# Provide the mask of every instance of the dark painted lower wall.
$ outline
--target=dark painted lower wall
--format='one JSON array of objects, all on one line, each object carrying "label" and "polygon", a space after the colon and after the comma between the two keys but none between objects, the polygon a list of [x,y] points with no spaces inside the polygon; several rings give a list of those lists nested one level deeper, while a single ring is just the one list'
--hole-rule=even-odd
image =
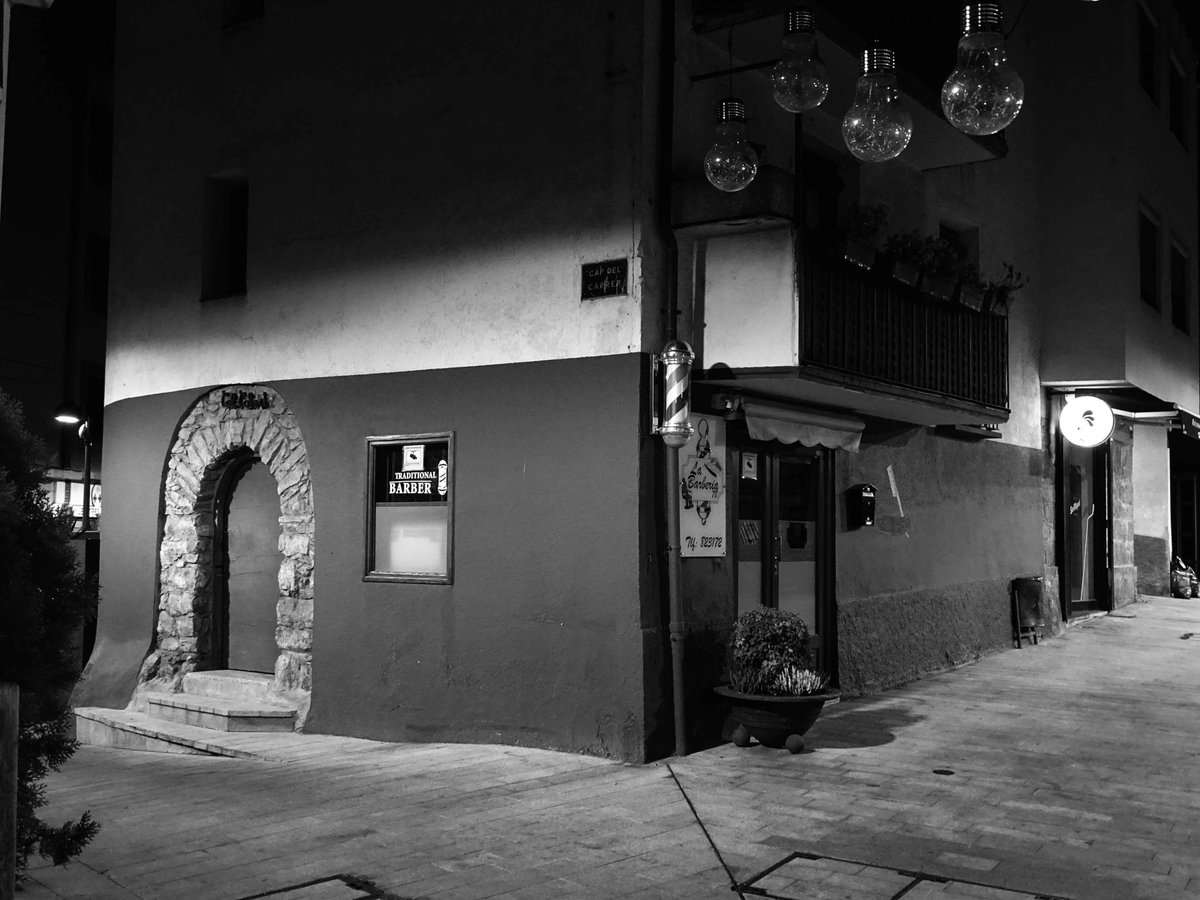
[{"label": "dark painted lower wall", "polygon": [[1134,539],[1134,557],[1136,564],[1137,578],[1136,589],[1137,593],[1155,596],[1170,596],[1170,571],[1171,555],[1167,540],[1160,538],[1135,534]]},{"label": "dark painted lower wall", "polygon": [[[981,654],[1012,646],[1010,581],[1022,575],[1046,576],[1043,499],[1047,458],[1042,450],[988,441],[961,440],[923,428],[886,429],[877,425],[866,432],[859,453],[838,453],[837,587],[840,683],[844,691],[864,693],[977,659]],[[845,492],[861,482],[876,485],[876,526],[847,528]]]},{"label": "dark painted lower wall", "polygon": [[[297,417],[310,459],[314,497],[316,550],[312,704],[305,730],[391,740],[450,740],[527,744],[635,760],[643,759],[670,723],[660,674],[666,652],[652,563],[652,515],[642,503],[652,492],[654,442],[644,436],[644,357],[630,356],[441,371],[271,382]],[[105,526],[98,639],[88,677],[75,696],[76,705],[124,706],[154,633],[163,466],[178,423],[204,389],[113,403],[106,412]],[[367,583],[362,580],[367,436],[425,433],[455,431],[454,584]]]},{"label": "dark painted lower wall", "polygon": [[1013,644],[1007,580],[998,582],[980,582],[852,600],[839,605],[838,613],[840,677],[843,689],[852,693],[876,690],[903,683],[974,660],[986,653]]}]

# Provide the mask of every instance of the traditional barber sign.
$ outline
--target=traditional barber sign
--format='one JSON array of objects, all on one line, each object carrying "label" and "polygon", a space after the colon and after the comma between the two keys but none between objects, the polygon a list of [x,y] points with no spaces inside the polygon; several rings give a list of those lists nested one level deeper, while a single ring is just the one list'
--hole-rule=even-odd
[{"label": "traditional barber sign", "polygon": [[424,581],[449,582],[451,578],[453,533],[453,436],[448,433],[425,435],[403,435],[367,438],[368,463],[373,481],[369,496],[365,580]]},{"label": "traditional barber sign", "polygon": [[448,492],[448,441],[391,445],[379,448],[376,466],[376,502],[417,502],[446,501]]},{"label": "traditional barber sign", "polygon": [[1080,395],[1073,398],[1064,405],[1059,418],[1059,427],[1064,438],[1071,443],[1086,448],[1098,446],[1106,442],[1113,433],[1115,422],[1113,411],[1106,402],[1096,397]]},{"label": "traditional barber sign", "polygon": [[691,415],[693,432],[685,446],[679,449],[680,463],[679,509],[681,542],[681,555],[685,557],[724,557],[727,551],[725,501],[726,488],[725,457],[725,422],[720,418]]}]

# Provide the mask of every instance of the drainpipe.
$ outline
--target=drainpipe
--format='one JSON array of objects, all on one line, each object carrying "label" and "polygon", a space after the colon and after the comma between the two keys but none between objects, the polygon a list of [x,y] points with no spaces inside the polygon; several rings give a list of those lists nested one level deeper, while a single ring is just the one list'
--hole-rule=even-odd
[{"label": "drainpipe", "polygon": [[[677,318],[679,314],[677,291],[678,269],[678,247],[671,221],[671,179],[673,148],[675,37],[675,0],[661,0],[657,142],[656,193],[658,230],[663,252],[664,287],[662,347],[677,338]],[[680,549],[681,540],[678,503],[676,497],[679,474],[678,449],[662,443],[666,524],[667,587],[669,602],[669,629],[672,669],[672,697],[674,714],[675,756],[687,755],[684,677],[684,650],[685,632]]]}]

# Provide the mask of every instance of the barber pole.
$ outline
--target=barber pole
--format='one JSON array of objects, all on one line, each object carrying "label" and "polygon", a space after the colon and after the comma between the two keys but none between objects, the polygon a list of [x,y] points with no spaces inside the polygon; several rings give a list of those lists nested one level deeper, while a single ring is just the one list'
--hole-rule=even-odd
[{"label": "barber pole", "polygon": [[658,432],[669,447],[681,447],[687,443],[694,430],[690,420],[690,370],[695,354],[685,341],[671,340],[664,348],[658,360],[664,368],[664,395],[663,414]]}]

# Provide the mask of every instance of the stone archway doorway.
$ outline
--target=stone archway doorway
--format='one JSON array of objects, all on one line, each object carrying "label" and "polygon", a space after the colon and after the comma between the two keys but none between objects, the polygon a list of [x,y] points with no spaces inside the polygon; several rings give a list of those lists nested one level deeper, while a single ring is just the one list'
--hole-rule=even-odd
[{"label": "stone archway doorway", "polygon": [[277,545],[280,556],[275,613],[274,689],[298,705],[302,723],[311,689],[311,660],[314,588],[314,513],[310,470],[304,441],[296,418],[275,390],[261,385],[238,385],[213,390],[203,395],[182,419],[169,453],[164,484],[164,516],[159,555],[160,585],[154,646],[140,671],[138,691],[177,691],[185,674],[225,666],[220,604],[214,575],[222,553],[214,515],[231,477],[250,460],[259,460],[273,480],[279,501]]},{"label": "stone archway doorway", "polygon": [[211,665],[217,669],[273,674],[277,657],[278,573],[282,561],[278,548],[280,509],[276,481],[257,456],[248,451],[226,467],[214,492],[212,517],[214,525],[212,563],[213,605]]}]

